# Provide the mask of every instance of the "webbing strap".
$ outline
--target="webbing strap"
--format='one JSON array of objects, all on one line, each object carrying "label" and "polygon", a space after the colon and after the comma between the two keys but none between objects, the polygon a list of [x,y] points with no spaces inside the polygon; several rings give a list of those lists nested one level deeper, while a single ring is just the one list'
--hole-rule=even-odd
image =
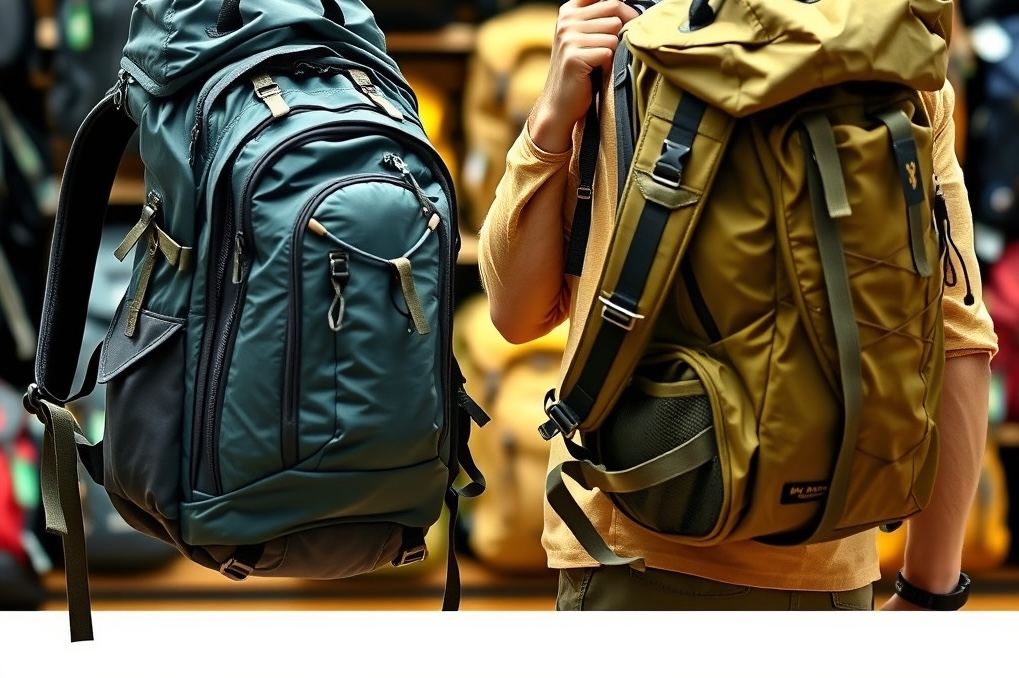
[{"label": "webbing strap", "polygon": [[65,581],[71,641],[92,640],[93,634],[85,536],[77,467],[78,461],[77,442],[86,440],[73,416],[66,408],[39,399],[36,404],[44,413],[45,430],[40,467],[41,497],[47,531],[61,536],[64,558]]},{"label": "webbing strap", "polygon": [[[624,316],[636,317],[637,304],[644,290],[654,260],[659,254],[659,243],[672,209],[647,199],[641,212],[614,291],[606,297],[607,307],[622,311]],[[561,403],[577,424],[587,417],[610,370],[620,347],[630,329],[624,322],[603,322],[600,326],[590,353],[574,386],[561,398]],[[706,109],[704,102],[690,95],[684,95],[676,111],[666,142],[690,149]],[[563,429],[552,419],[538,430],[548,440]]]},{"label": "webbing strap", "polygon": [[562,476],[569,476],[587,490],[596,488],[613,493],[628,493],[647,489],[691,472],[710,462],[715,457],[714,428],[709,426],[683,444],[656,457],[628,469],[608,472],[605,467],[586,460],[569,460],[554,467],[546,480],[546,492],[551,506],[569,526],[575,537],[590,555],[603,565],[627,565],[643,570],[644,564],[641,558],[626,558],[618,556],[607,545],[566,487]]},{"label": "webbing strap", "polygon": [[577,197],[564,268],[565,274],[579,276],[582,270],[590,228],[592,208],[593,185],[600,143],[600,136],[598,107],[602,85],[602,71],[597,67],[591,74],[592,99],[586,115],[579,156],[579,183],[577,191]]},{"label": "webbing strap", "polygon": [[834,219],[849,213],[844,178],[830,123],[821,115],[806,117],[804,144],[809,191],[822,270],[833,325],[840,370],[844,411],[843,433],[823,513],[811,536],[831,532],[840,518],[845,504],[861,419],[863,399],[861,348],[841,238]]},{"label": "webbing strap", "polygon": [[613,67],[613,76],[615,135],[617,147],[617,195],[621,201],[627,175],[634,155],[634,140],[637,134],[634,124],[632,105],[634,105],[632,76],[630,72],[630,53],[624,42],[620,41],[615,53]]},{"label": "webbing strap", "polygon": [[458,518],[459,495],[455,489],[451,488],[445,493],[444,502],[448,511],[447,569],[441,611],[454,611],[458,610],[461,598],[461,582],[459,569],[455,551],[456,525]]},{"label": "webbing strap", "polygon": [[394,266],[399,278],[402,293],[416,332],[420,335],[428,334],[430,330],[422,303],[415,284],[410,260],[405,257],[399,257],[389,262]]},{"label": "webbing strap", "polygon": [[888,129],[897,163],[908,210],[908,223],[912,255],[915,269],[921,277],[929,277],[932,273],[932,266],[927,257],[924,242],[925,211],[927,207],[923,178],[921,174],[917,147],[912,131],[911,123],[905,112],[900,109],[893,109],[881,112],[877,116]]}]

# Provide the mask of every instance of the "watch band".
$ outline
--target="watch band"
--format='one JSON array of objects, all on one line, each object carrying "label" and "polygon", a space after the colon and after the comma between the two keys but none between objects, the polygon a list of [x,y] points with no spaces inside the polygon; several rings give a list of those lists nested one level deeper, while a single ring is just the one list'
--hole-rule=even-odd
[{"label": "watch band", "polygon": [[940,611],[956,611],[964,606],[968,599],[971,581],[968,575],[961,573],[957,587],[951,592],[947,594],[935,594],[920,588],[908,582],[900,571],[895,582],[895,593],[908,602],[926,609]]}]

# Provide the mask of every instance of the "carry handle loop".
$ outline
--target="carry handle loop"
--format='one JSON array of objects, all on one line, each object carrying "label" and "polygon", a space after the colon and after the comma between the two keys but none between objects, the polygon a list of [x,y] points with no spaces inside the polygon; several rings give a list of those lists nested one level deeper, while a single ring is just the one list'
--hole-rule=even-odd
[{"label": "carry handle loop", "polygon": [[[218,16],[214,32],[209,32],[213,38],[231,33],[243,27],[244,22],[240,9],[240,0],[223,0]],[[344,16],[338,0],[320,0],[324,17],[341,26],[345,24]]]}]

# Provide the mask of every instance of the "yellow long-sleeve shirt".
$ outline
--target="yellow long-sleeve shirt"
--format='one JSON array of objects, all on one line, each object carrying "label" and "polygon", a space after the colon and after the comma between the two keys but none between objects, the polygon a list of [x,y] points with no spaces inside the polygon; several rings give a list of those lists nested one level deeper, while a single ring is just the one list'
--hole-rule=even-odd
[{"label": "yellow long-sleeve shirt", "polygon": [[[568,277],[526,252],[526,229],[559,228],[564,242],[568,237],[578,181],[577,155],[582,123],[576,126],[573,149],[553,154],[536,147],[524,129],[509,152],[506,171],[480,234],[479,263],[483,284],[489,291],[502,289],[509,279],[532,281],[536,287],[560,289],[557,299],[529,301],[546,305],[538,310],[546,332],[570,317],[570,332],[562,373],[577,345],[584,319],[571,316],[572,310],[589,308],[597,286],[601,262],[608,245],[613,216],[616,179],[613,97],[603,96],[602,141],[597,170],[587,264],[580,279]],[[745,586],[794,590],[840,591],[858,588],[880,578],[875,532],[865,532],[839,541],[805,546],[776,547],[746,540],[707,547],[677,545],[633,523],[600,491],[587,492],[567,479],[567,486],[613,551],[624,556],[642,556],[648,566]],[[948,82],[940,92],[922,94],[935,131],[935,168],[947,202],[953,238],[964,259],[976,301],[969,307],[962,301],[967,290],[960,276],[958,284],[945,289],[944,303],[947,357],[983,352],[994,355],[998,342],[981,297],[979,273],[974,251],[972,222],[962,172],[954,153],[954,92]],[[597,565],[546,501],[543,542],[551,569]],[[549,468],[570,458],[560,436],[552,441]]]}]

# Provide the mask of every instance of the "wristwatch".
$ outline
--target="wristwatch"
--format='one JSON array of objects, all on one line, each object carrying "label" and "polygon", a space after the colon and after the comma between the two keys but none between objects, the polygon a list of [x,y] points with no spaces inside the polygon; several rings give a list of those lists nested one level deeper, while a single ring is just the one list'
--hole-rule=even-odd
[{"label": "wristwatch", "polygon": [[961,573],[957,587],[952,592],[945,594],[935,594],[920,588],[908,582],[900,571],[897,576],[894,588],[896,594],[908,602],[926,609],[940,611],[956,611],[964,606],[968,599],[971,581],[968,575]]}]

